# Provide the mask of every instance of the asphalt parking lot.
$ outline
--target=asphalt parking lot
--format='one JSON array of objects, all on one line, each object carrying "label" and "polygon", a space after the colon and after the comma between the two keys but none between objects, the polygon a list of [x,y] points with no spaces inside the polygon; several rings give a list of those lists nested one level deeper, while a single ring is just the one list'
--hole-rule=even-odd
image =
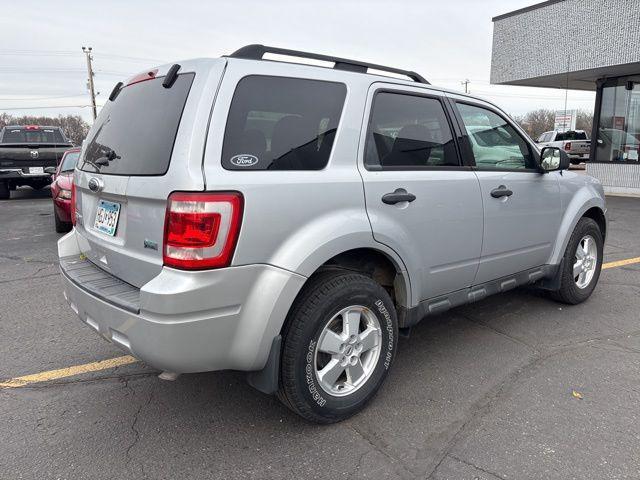
[{"label": "asphalt parking lot", "polygon": [[[223,372],[181,376],[175,383],[158,380],[157,372],[137,362],[13,388],[0,388],[0,478],[5,479],[241,479],[431,478],[436,479],[615,479],[640,478],[640,262],[606,268],[590,301],[572,308],[552,302],[532,289],[521,289],[454,310],[418,325],[408,339],[401,339],[398,357],[385,387],[364,412],[341,424],[325,426],[308,425],[274,399],[251,389],[241,373]],[[51,202],[47,191],[37,192],[24,188],[0,205],[0,381],[120,357],[124,354],[78,321],[63,299],[58,271]],[[609,197],[609,228],[604,262],[640,257],[640,199]]]}]

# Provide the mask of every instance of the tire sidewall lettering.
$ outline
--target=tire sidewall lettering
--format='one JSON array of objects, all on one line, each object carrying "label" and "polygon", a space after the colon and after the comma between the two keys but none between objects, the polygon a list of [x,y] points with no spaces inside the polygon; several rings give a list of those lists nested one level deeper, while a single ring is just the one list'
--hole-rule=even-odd
[{"label": "tire sidewall lettering", "polygon": [[394,334],[393,321],[389,312],[384,303],[381,299],[377,299],[375,303],[374,303],[377,308],[379,312],[383,317],[385,321],[384,322],[383,329],[386,330],[388,337],[387,346],[384,359],[384,366],[385,370],[389,369],[393,355],[394,342],[395,340]]},{"label": "tire sidewall lettering", "polygon": [[307,387],[312,399],[318,406],[323,407],[325,406],[327,402],[318,388],[315,381],[314,360],[316,345],[316,340],[312,339],[309,344],[307,350],[305,357],[306,362],[305,367],[305,379]]}]

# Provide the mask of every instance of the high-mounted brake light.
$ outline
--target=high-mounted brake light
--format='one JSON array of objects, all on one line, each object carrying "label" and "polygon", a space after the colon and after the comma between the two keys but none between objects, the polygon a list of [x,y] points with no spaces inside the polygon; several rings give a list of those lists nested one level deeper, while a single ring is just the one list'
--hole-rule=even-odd
[{"label": "high-mounted brake light", "polygon": [[153,69],[155,70],[146,71],[136,75],[132,77],[127,81],[126,86],[128,86],[145,81],[154,79],[159,69]]},{"label": "high-mounted brake light", "polygon": [[24,127],[26,128],[24,129],[29,130],[38,130],[40,127],[37,125],[28,125]]},{"label": "high-mounted brake light", "polygon": [[71,223],[75,226],[76,222],[76,203],[77,199],[76,188],[75,182],[72,181],[71,189],[70,210]]},{"label": "high-mounted brake light", "polygon": [[165,219],[165,229],[163,247],[163,260],[165,266],[187,270],[195,270],[225,267],[230,264],[238,238],[243,210],[243,196],[237,192],[175,192],[169,196]]},{"label": "high-mounted brake light", "polygon": [[564,147],[565,150],[568,151],[571,149],[571,144],[572,146],[571,142],[565,142]]}]

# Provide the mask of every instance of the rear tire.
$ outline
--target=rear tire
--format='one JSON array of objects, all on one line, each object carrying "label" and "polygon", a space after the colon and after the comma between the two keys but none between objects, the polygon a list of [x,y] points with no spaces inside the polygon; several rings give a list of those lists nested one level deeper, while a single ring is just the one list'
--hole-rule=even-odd
[{"label": "rear tire", "polygon": [[6,200],[10,199],[10,190],[9,186],[7,182],[0,182],[0,200]]},{"label": "rear tire", "polygon": [[278,397],[285,405],[308,421],[319,423],[331,423],[343,420],[358,412],[376,393],[385,379],[394,357],[397,344],[398,331],[396,312],[392,301],[387,291],[370,278],[360,274],[333,271],[317,274],[304,288],[289,313],[283,334],[283,347],[281,359]]},{"label": "rear tire", "polygon": [[60,219],[55,211],[54,210],[54,215],[55,231],[58,233],[65,233],[69,232],[72,228],[72,224],[68,222],[65,222]]},{"label": "rear tire", "polygon": [[601,270],[603,259],[603,237],[598,224],[591,218],[584,217],[579,220],[569,241],[563,259],[562,269],[560,273],[560,289],[550,294],[556,300],[568,304],[577,304],[583,302],[591,295],[597,284]]}]

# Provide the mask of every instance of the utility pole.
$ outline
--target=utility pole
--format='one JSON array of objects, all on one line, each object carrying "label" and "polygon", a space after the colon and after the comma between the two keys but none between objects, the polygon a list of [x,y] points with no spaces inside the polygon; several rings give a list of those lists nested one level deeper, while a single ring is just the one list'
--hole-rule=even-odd
[{"label": "utility pole", "polygon": [[467,93],[468,95],[468,86],[470,82],[470,80],[468,79],[466,79],[460,83],[463,85],[464,85],[466,95]]},{"label": "utility pole", "polygon": [[94,74],[92,68],[92,62],[93,58],[91,54],[92,52],[92,47],[85,48],[83,45],[82,50],[86,56],[88,76],[88,85],[90,93],[91,99],[93,118],[95,120],[97,116],[96,101],[95,97],[94,82]]}]

